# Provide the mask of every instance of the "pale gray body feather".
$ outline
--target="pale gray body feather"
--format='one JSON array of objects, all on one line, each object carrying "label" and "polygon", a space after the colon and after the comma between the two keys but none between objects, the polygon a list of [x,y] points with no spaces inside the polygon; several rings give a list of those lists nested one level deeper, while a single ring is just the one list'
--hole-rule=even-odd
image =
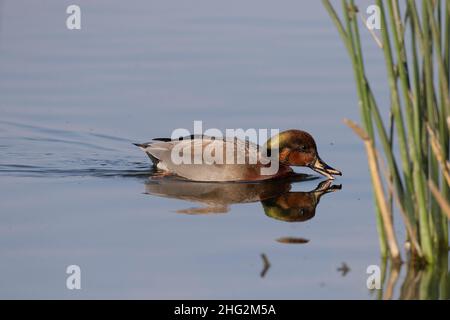
[{"label": "pale gray body feather", "polygon": [[[261,176],[260,171],[262,165],[260,160],[266,156],[260,152],[259,146],[253,143],[235,138],[216,139],[204,136],[203,138],[165,141],[153,141],[141,146],[141,149],[147,153],[158,169],[170,172],[190,180],[201,181],[231,181],[254,180],[260,180],[273,178],[273,176]],[[190,163],[174,163],[172,153],[178,150],[191,150],[193,156],[195,150],[200,150],[200,156],[207,149],[210,154],[215,155],[215,151],[222,150],[224,164],[218,163],[207,163],[195,164],[192,155]],[[234,161],[230,164],[226,159],[226,154],[227,150],[232,153]],[[239,156],[240,162],[237,162]]]}]

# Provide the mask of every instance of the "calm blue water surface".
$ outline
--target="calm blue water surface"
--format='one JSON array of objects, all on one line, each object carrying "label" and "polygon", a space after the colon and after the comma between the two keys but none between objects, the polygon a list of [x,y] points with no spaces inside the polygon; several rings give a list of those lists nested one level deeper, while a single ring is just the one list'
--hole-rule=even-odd
[{"label": "calm blue water surface", "polygon": [[[359,120],[357,101],[349,59],[335,29],[319,1],[272,1],[266,0],[194,1],[77,1],[82,10],[82,31],[68,31],[65,26],[67,1],[0,1],[0,189],[0,298],[212,298],[346,298],[373,299],[377,294],[366,288],[366,266],[380,263],[370,180],[363,145],[342,122],[343,117]],[[202,206],[198,203],[148,194],[149,163],[147,157],[130,143],[168,135],[176,128],[193,129],[193,120],[202,120],[205,128],[297,128],[309,131],[316,138],[322,158],[345,173],[335,182],[342,185],[342,190],[323,196],[313,218],[303,222],[287,222],[268,217],[260,201],[231,205],[228,213],[186,214],[178,211]],[[382,96],[386,91],[382,57],[367,32],[363,31],[368,72],[373,78],[374,90]],[[66,289],[66,266],[78,264],[82,271],[82,290]],[[292,191],[312,191],[321,179],[294,183]],[[276,241],[283,236],[310,240],[303,244],[287,244]],[[263,278],[259,275],[263,267],[261,253],[266,254],[272,265]],[[337,270],[344,261],[351,270],[344,276]]]}]

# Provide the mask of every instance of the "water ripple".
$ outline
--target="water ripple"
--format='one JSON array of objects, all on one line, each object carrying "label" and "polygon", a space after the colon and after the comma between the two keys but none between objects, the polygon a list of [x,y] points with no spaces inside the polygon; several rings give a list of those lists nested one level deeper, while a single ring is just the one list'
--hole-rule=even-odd
[{"label": "water ripple", "polygon": [[60,129],[48,128],[34,125],[1,120],[0,124],[3,129],[0,133],[0,150],[0,175],[15,176],[46,177],[88,176],[103,177],[122,176],[127,177],[132,176],[136,177],[153,175],[153,172],[148,161],[142,153],[136,151],[130,140],[106,134]]},{"label": "water ripple", "polygon": [[128,169],[98,168],[89,168],[65,169],[52,168],[48,167],[43,167],[28,165],[0,164],[0,175],[8,176],[25,177],[90,177],[137,177],[135,178],[143,177],[148,178],[149,176],[153,176],[158,173],[147,164],[141,164],[138,166],[131,167]]}]

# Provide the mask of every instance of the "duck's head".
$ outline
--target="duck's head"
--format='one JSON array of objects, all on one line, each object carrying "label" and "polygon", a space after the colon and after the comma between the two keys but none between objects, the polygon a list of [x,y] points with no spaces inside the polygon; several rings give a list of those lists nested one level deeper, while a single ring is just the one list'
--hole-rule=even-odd
[{"label": "duck's head", "polygon": [[278,148],[280,163],[286,164],[290,166],[303,166],[308,167],[317,172],[325,176],[329,179],[334,179],[333,175],[343,175],[340,171],[333,168],[326,164],[319,156],[316,144],[312,136],[307,132],[299,130],[286,130],[268,140],[266,144],[267,148],[267,154],[270,156],[274,149]]}]

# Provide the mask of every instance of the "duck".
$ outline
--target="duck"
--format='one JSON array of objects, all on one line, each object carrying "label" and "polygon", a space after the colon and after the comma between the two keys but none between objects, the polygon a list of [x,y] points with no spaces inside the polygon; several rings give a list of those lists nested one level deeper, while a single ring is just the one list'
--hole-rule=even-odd
[{"label": "duck", "polygon": [[[179,139],[163,138],[155,138],[151,142],[141,143],[133,143],[138,147],[149,157],[154,167],[162,171],[166,175],[174,175],[191,181],[208,182],[243,182],[262,181],[290,177],[294,172],[292,167],[307,167],[324,176],[328,179],[333,180],[335,175],[342,175],[341,171],[335,169],[324,162],[319,156],[316,143],[312,135],[303,130],[290,129],[271,137],[262,147],[247,140],[242,140],[235,137],[224,137],[220,138],[203,135],[191,135]],[[245,161],[224,161],[220,162],[208,161],[196,161],[196,150],[200,150],[202,158],[207,152],[213,158],[221,152],[224,158],[226,150],[233,150],[232,159],[241,159]],[[188,156],[190,161],[180,161],[173,156],[182,157],[185,150],[191,151]],[[269,161],[277,161],[277,170],[273,172],[267,169],[273,164]],[[274,150],[278,151],[277,157],[273,159]]]}]

